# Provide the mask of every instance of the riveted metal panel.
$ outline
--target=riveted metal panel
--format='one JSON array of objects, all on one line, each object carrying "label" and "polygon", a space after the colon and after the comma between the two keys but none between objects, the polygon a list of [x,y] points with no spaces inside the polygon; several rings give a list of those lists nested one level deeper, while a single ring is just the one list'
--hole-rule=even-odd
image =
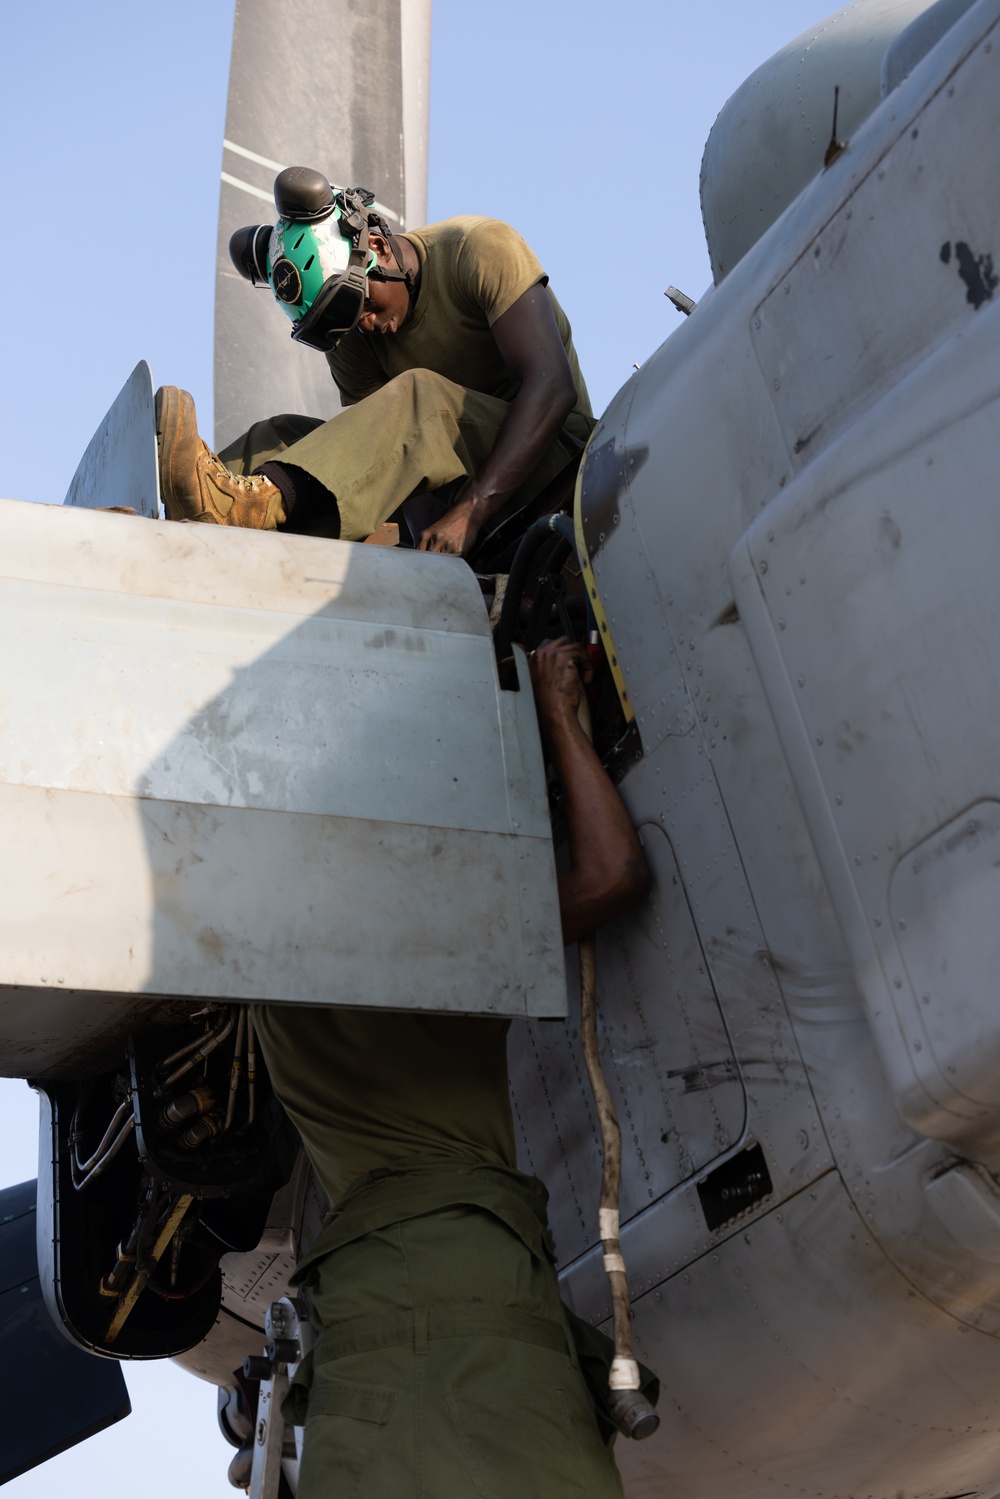
[{"label": "riveted metal panel", "polygon": [[672,1486],[697,1495],[737,1492],[745,1499],[766,1499],[777,1491],[810,1499],[819,1494],[924,1498],[994,1492],[1000,1456],[1000,1430],[992,1397],[1000,1374],[1000,1346],[994,1338],[977,1337],[917,1295],[882,1252],[833,1171],[671,1278],[635,1299],[633,1311],[637,1355],[654,1364],[663,1379],[662,1427],[653,1442],[620,1444],[616,1451],[627,1493],[637,1499],[662,1499],[666,1467]]},{"label": "riveted metal panel", "polygon": [[898,1109],[917,1130],[994,1156],[1000,1123],[1000,1035],[991,998],[992,978],[1000,968],[997,923],[990,920],[997,758],[991,736],[969,731],[1000,693],[1000,620],[993,562],[1000,544],[994,493],[998,464],[1000,305],[993,305],[880,404],[862,427],[832,448],[755,523],[733,557],[737,595],[866,1004]]},{"label": "riveted metal panel", "polygon": [[991,799],[976,803],[900,859],[890,881],[889,904],[910,990],[921,1006],[926,1043],[955,1090],[967,1101],[996,1109],[1000,1104],[1000,1068],[996,1054],[1000,1046],[996,1016],[1000,947],[993,938],[1000,899],[1000,801]]},{"label": "riveted metal panel", "polygon": [[[745,1117],[744,1088],[670,842],[659,825],[645,823],[640,831],[655,883],[651,899],[633,916],[624,918],[600,936],[598,977],[602,1058],[623,1129],[622,1219],[626,1222],[741,1138]],[[600,1180],[600,1139],[582,1056],[578,994],[572,975],[570,1018],[563,1024],[538,1023],[517,1031],[510,1044],[513,1097],[525,1167],[545,1180],[550,1192],[551,1219],[561,1260],[573,1259],[596,1240],[596,1191]]]},{"label": "riveted metal panel", "polygon": [[[990,101],[1000,86],[1000,50],[991,43],[998,22],[969,46],[957,81],[950,70],[919,109],[907,109],[902,98],[887,145],[852,173],[850,152],[829,168],[830,185],[843,193],[842,203],[755,310],[750,331],[765,384],[796,467],[843,430],[870,401],[872,389],[898,379],[957,326],[968,325],[996,290],[1000,258],[996,196],[997,150],[967,148],[971,136],[990,142],[993,112]],[[934,169],[942,159],[963,161],[961,175]]]}]

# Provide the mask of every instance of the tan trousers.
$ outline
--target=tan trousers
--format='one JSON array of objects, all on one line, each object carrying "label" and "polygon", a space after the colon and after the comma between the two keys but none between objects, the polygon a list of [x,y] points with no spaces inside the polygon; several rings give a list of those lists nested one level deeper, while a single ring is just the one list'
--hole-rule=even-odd
[{"label": "tan trousers", "polygon": [[[264,462],[277,460],[307,471],[335,496],[340,516],[340,537],[356,542],[370,535],[411,496],[437,489],[478,472],[492,450],[509,409],[508,403],[458,385],[431,371],[419,369],[402,373],[379,390],[325,422],[303,416],[284,414],[259,422],[218,455],[234,473],[249,473]],[[583,442],[564,428],[501,515],[513,515],[530,503],[580,449]]]}]

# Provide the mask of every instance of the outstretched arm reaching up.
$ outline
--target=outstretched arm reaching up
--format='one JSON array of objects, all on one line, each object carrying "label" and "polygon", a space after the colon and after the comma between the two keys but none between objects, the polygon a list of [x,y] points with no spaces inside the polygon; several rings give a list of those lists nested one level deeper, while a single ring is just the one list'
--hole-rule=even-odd
[{"label": "outstretched arm reaching up", "polygon": [[650,881],[649,870],[637,836],[624,805],[580,723],[578,711],[590,669],[583,649],[564,639],[541,645],[528,659],[542,734],[554,769],[564,791],[568,820],[570,868],[557,874],[564,943],[572,943],[628,908],[647,891]]}]

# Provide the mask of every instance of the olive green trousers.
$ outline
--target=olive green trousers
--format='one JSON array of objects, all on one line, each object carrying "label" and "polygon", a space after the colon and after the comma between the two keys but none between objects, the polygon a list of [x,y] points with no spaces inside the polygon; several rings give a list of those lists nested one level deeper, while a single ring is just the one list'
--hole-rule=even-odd
[{"label": "olive green trousers", "polygon": [[[621,1483],[610,1450],[603,1444],[568,1332],[543,1228],[531,1216],[530,1192],[545,1189],[516,1173],[471,1165],[448,1180],[433,1162],[368,1174],[343,1217],[334,1219],[300,1271],[312,1281],[312,1317],[318,1336],[308,1377],[284,1408],[306,1425],[297,1499],[622,1499]],[[448,1194],[459,1199],[449,1206],[432,1206]],[[323,1254],[324,1241],[338,1246]]]},{"label": "olive green trousers", "polygon": [[[477,473],[491,452],[510,407],[505,401],[462,387],[429,370],[417,369],[400,374],[371,395],[325,422],[288,413],[260,421],[218,455],[232,472],[248,474],[265,462],[276,460],[305,470],[336,497],[340,539],[359,541],[371,534],[411,496],[432,491]],[[502,514],[514,514],[531,502],[581,448],[588,434],[582,418],[571,418]],[[572,423],[583,423],[578,435]]]}]

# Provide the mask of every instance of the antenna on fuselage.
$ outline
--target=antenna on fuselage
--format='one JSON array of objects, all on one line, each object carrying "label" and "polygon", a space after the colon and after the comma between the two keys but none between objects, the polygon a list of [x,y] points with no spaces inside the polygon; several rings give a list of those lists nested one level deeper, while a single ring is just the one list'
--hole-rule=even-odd
[{"label": "antenna on fuselage", "polygon": [[831,137],[824,155],[824,168],[829,168],[834,161],[841,155],[846,148],[847,143],[838,138],[837,133],[839,102],[839,84],[834,89],[834,105]]}]

